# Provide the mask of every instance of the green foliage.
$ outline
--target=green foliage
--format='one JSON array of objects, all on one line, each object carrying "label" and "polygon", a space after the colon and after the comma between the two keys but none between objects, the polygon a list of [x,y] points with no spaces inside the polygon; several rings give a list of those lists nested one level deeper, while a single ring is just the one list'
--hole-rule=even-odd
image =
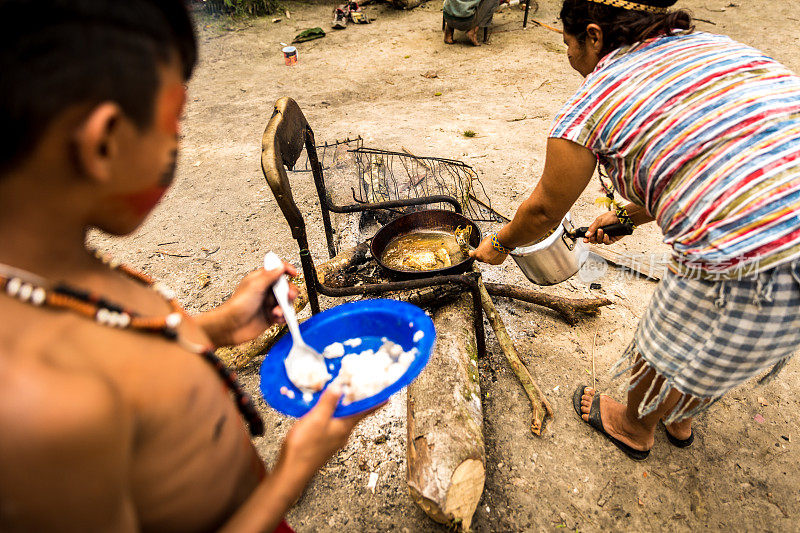
[{"label": "green foliage", "polygon": [[259,16],[268,15],[274,13],[279,9],[280,5],[278,0],[205,0],[202,2],[204,7],[209,13],[239,16]]}]

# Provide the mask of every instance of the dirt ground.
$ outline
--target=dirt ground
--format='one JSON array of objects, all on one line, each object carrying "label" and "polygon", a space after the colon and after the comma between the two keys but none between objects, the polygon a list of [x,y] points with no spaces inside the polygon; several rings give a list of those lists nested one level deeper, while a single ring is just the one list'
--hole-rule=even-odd
[{"label": "dirt ground", "polygon": [[[300,102],[320,142],[361,134],[368,146],[464,160],[475,167],[496,209],[510,214],[537,182],[543,163],[544,145],[551,118],[582,80],[568,65],[560,35],[535,25],[522,30],[522,11],[515,7],[496,14],[490,44],[475,49],[461,42],[449,47],[442,43],[440,2],[432,2],[412,11],[400,12],[381,5],[366,8],[377,20],[369,26],[353,26],[299,46],[299,64],[285,67],[280,46],[306,27],[329,27],[331,5],[286,4],[292,17],[233,22],[200,18],[201,62],[191,83],[176,185],[138,233],[116,241],[97,234],[91,239],[123,260],[170,284],[190,311],[201,311],[222,302],[245,272],[257,267],[266,251],[273,250],[298,264],[298,250],[260,171],[260,139],[275,99],[286,94]],[[610,268],[598,292],[577,279],[543,290],[564,296],[605,295],[615,304],[572,328],[544,309],[505,300],[497,303],[524,360],[556,409],[556,419],[542,439],[529,433],[529,404],[487,326],[488,357],[480,363],[488,466],[485,491],[472,525],[475,531],[606,530],[796,530],[800,508],[798,399],[791,394],[800,384],[800,363],[794,360],[774,383],[760,388],[751,383],[737,389],[696,421],[696,445],[684,451],[671,447],[659,433],[649,460],[635,464],[582,424],[572,410],[571,392],[590,379],[592,350],[596,361],[598,388],[619,395],[607,372],[629,341],[656,284],[627,278]],[[318,475],[287,518],[298,531],[444,531],[410,501],[405,482],[405,395],[397,394],[387,407],[358,428],[349,445]],[[678,3],[694,11],[700,30],[723,33],[761,49],[799,72],[798,2],[687,0]],[[326,256],[315,192],[309,174],[292,175],[295,198],[308,219],[314,256]],[[273,461],[291,421],[261,403],[269,431],[254,442],[265,461]],[[625,253],[659,253],[665,250],[656,227],[645,227],[613,247]],[[585,224],[601,211],[592,204],[599,186],[593,183],[571,212]],[[502,267],[483,267],[486,279],[528,285],[511,261]],[[542,0],[536,19],[557,27],[557,0]],[[243,377],[250,390],[257,391],[256,368]],[[378,472],[379,480],[374,494],[366,488],[370,472]],[[465,129],[478,133],[473,139],[462,136]],[[434,69],[437,79],[421,76]]]}]

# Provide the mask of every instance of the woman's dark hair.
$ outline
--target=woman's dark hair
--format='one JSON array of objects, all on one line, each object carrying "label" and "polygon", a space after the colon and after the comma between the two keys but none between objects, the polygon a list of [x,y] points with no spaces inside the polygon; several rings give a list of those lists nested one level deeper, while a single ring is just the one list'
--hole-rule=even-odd
[{"label": "woman's dark hair", "polygon": [[634,44],[661,34],[670,35],[676,30],[694,30],[692,15],[687,10],[676,10],[661,14],[639,11],[628,10],[586,0],[564,0],[560,14],[564,30],[568,34],[575,37],[582,44],[587,36],[586,29],[589,24],[597,24],[603,31],[603,47],[601,57],[622,46]]},{"label": "woman's dark hair", "polygon": [[0,145],[0,172],[13,168],[34,148],[44,130],[59,113],[73,105],[95,105],[105,101],[115,101],[127,116],[141,129],[149,127],[153,116],[155,96],[160,83],[158,67],[172,60],[178,60],[184,77],[188,81],[197,59],[197,47],[193,24],[183,0],[0,0]]}]

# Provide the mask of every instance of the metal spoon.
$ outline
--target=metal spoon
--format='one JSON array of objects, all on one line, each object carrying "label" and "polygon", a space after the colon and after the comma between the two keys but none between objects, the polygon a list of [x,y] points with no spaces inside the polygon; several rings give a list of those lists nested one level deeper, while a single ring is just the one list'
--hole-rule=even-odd
[{"label": "metal spoon", "polygon": [[[320,390],[331,377],[327,370],[324,357],[305,343],[300,332],[294,308],[288,301],[288,282],[284,273],[273,285],[273,292],[281,308],[293,341],[292,346],[284,362],[288,377],[293,384],[303,391],[312,393]],[[284,267],[281,259],[273,252],[268,252],[264,258],[264,270],[274,270]]]}]

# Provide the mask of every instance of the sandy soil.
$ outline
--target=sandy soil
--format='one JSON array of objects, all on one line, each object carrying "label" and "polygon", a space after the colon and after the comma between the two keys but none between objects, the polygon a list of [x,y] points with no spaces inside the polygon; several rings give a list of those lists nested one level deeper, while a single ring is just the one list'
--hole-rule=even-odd
[{"label": "sandy soil", "polygon": [[[260,172],[260,138],[275,99],[288,94],[303,107],[319,141],[361,134],[369,146],[461,159],[476,167],[497,210],[510,214],[535,185],[542,167],[545,137],[552,116],[581,80],[568,66],[560,35],[534,25],[522,31],[520,9],[505,10],[496,16],[490,44],[476,49],[459,42],[452,47],[442,44],[440,3],[432,2],[408,13],[379,6],[367,8],[378,19],[370,26],[354,26],[300,46],[300,64],[285,67],[279,46],[304,28],[329,25],[331,6],[287,4],[292,16],[274,24],[268,19],[234,23],[201,18],[201,63],[190,86],[178,180],[158,210],[136,234],[118,241],[95,235],[92,240],[128,262],[171,284],[190,311],[204,310],[224,300],[244,273],[258,266],[265,252],[272,249],[297,263],[297,248]],[[537,439],[528,431],[529,409],[523,391],[507,367],[491,333],[487,336],[490,353],[481,365],[488,470],[484,495],[473,522],[475,531],[572,530],[795,530],[800,509],[798,400],[791,394],[800,384],[800,362],[792,362],[777,381],[760,389],[750,383],[734,391],[696,422],[697,443],[688,450],[674,449],[660,433],[649,460],[635,465],[584,426],[571,409],[571,390],[590,379],[593,339],[599,389],[614,389],[607,372],[627,344],[655,286],[647,281],[626,279],[612,268],[596,292],[577,279],[545,290],[567,296],[604,293],[616,304],[572,329],[543,309],[502,301],[498,306],[526,362],[558,412],[546,436]],[[287,518],[298,531],[441,531],[409,500],[405,483],[405,397],[399,393],[386,408],[359,428],[349,445],[321,472]],[[688,0],[679,2],[703,20],[697,28],[726,34],[758,47],[800,72],[797,2]],[[307,173],[292,176],[299,207],[308,214],[315,257],[325,257],[314,188]],[[291,422],[262,404],[269,434],[254,441],[265,461],[272,461]],[[613,247],[629,253],[657,253],[664,250],[657,228],[645,228]],[[572,213],[586,224],[601,211],[592,204],[598,189],[595,183],[581,198]],[[528,284],[511,262],[503,267],[483,268],[487,279]],[[542,0],[537,19],[556,26],[557,0]],[[365,487],[371,470],[380,474],[374,495]],[[250,389],[257,390],[256,370],[243,376]],[[473,139],[461,135],[468,128],[479,134]],[[439,71],[436,79],[421,76],[429,70]]]}]

